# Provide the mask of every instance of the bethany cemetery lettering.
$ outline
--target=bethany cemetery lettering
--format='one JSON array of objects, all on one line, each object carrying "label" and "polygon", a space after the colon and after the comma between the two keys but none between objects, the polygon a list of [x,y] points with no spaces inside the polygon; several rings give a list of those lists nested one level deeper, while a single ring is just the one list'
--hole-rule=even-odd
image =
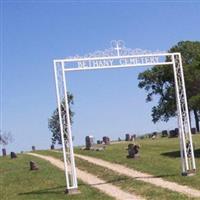
[{"label": "bethany cemetery lettering", "polygon": [[153,53],[147,50],[136,49],[134,50],[125,47],[124,44],[116,41],[111,45],[113,45],[111,48],[104,51],[97,51],[91,54],[89,54],[83,57],[77,56],[70,58],[65,60],[65,71],[72,71],[88,69],[112,68],[123,67],[144,66],[152,66],[156,64],[172,64],[172,62],[166,62],[165,57],[166,59],[166,53],[162,52],[156,52]]},{"label": "bethany cemetery lettering", "polygon": [[114,41],[111,48],[104,51],[97,51],[84,56],[80,56],[70,57],[66,59],[57,60],[53,61],[59,64],[63,63],[64,72],[65,71],[76,71],[88,69],[89,70],[95,69],[112,68],[121,68],[126,67],[141,66],[145,66],[164,65],[173,64],[172,59],[166,60],[166,56],[171,55],[169,56],[173,56],[168,53],[159,51],[155,52],[147,51],[149,50],[133,49],[135,50],[131,49],[125,47],[122,41]]},{"label": "bethany cemetery lettering", "polygon": [[152,65],[159,62],[159,57],[157,56],[150,56],[148,57],[141,57],[129,58],[113,59],[93,60],[87,60],[79,61],[77,62],[78,68],[82,68],[89,67],[89,68],[96,67],[104,67],[123,66],[121,65],[126,66],[141,65],[143,66],[147,64],[152,64]]}]

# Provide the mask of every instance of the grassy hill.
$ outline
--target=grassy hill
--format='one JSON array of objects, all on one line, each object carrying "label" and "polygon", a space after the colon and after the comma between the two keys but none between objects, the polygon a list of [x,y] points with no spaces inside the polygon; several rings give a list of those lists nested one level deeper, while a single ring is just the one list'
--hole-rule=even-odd
[{"label": "grassy hill", "polygon": [[191,177],[187,177],[181,176],[181,164],[179,148],[179,138],[161,138],[153,140],[151,139],[139,139],[135,142],[141,145],[140,152],[140,159],[126,159],[127,152],[126,148],[130,142],[125,142],[117,144],[108,145],[105,151],[92,151],[82,150],[78,148],[75,149],[75,152],[83,155],[87,155],[103,159],[112,162],[125,165],[131,168],[144,172],[150,173],[168,180],[177,182],[181,184],[188,185],[198,189],[200,189],[200,169],[199,171],[200,165],[200,134],[195,134],[197,135],[193,135],[193,140],[195,148],[195,155],[196,159],[197,171],[196,175]]},{"label": "grassy hill", "polygon": [[[69,199],[72,200],[95,200],[93,199],[102,200],[109,200],[114,199],[108,196],[103,194],[97,190],[85,184],[79,180],[79,189],[81,193],[77,195],[72,195],[68,196],[64,194],[65,188],[65,179],[64,172],[58,169],[47,162],[32,156],[20,154],[17,159],[12,159],[12,160],[8,157],[0,157],[0,199],[3,200],[65,200]],[[34,160],[38,164],[40,169],[37,171],[29,171],[29,161]]]},{"label": "grassy hill", "polygon": [[[178,138],[160,138],[155,140],[147,139],[137,140],[137,143],[141,145],[140,154],[140,158],[135,160],[126,158],[127,152],[127,145],[131,142],[124,142],[116,144],[108,145],[104,151],[94,151],[82,150],[79,148],[75,148],[75,152],[83,155],[87,155],[103,159],[114,163],[118,163],[140,171],[147,172],[171,181],[177,182],[183,185],[187,185],[195,188],[200,189],[200,175],[198,169],[196,175],[191,177],[185,177],[181,176],[181,169],[179,151],[179,142]],[[143,196],[147,199],[160,200],[176,200],[193,199],[180,194],[158,187],[153,186],[150,184],[130,178],[126,176],[121,175],[113,171],[90,163],[81,159],[76,158],[76,164],[79,168],[95,175],[120,187],[126,191],[133,192]],[[196,156],[197,168],[200,167],[199,151],[200,147],[200,135],[193,136],[195,147],[195,152]],[[55,152],[51,151],[39,151],[37,152],[46,155],[50,155],[57,158],[62,159],[62,152],[60,153]]]},{"label": "grassy hill", "polygon": [[[37,158],[27,155],[20,154],[17,159],[12,160],[8,157],[4,158],[0,156],[0,179],[2,187],[1,188],[1,194],[2,200],[10,200],[14,199],[18,200],[33,199],[59,199],[82,200],[88,200],[92,199],[103,200],[113,199],[85,184],[79,180],[79,187],[81,194],[73,196],[66,196],[63,191],[65,190],[65,179],[64,172],[52,166],[47,162]],[[196,176],[186,177],[181,176],[181,169],[179,151],[179,142],[178,138],[160,138],[155,140],[149,139],[138,139],[136,142],[141,145],[140,154],[140,159],[127,159],[127,145],[131,142],[123,142],[116,144],[108,145],[104,151],[91,151],[75,148],[75,152],[80,154],[87,155],[103,159],[114,163],[118,163],[140,171],[147,172],[171,181],[177,182],[181,184],[196,188],[200,190],[200,175],[199,171],[200,163],[200,135],[194,135],[193,138],[195,146],[195,152],[197,168],[197,172]],[[193,198],[188,198],[187,196],[158,187],[152,185],[117,173],[111,170],[90,163],[81,159],[76,158],[76,164],[79,168],[97,176],[121,188],[125,191],[133,192],[146,198],[146,199],[157,200],[180,200],[195,199]],[[43,151],[36,151],[37,154],[50,155],[57,158],[62,159],[62,153],[47,150]],[[37,171],[29,171],[29,160],[35,160],[41,169]]]}]

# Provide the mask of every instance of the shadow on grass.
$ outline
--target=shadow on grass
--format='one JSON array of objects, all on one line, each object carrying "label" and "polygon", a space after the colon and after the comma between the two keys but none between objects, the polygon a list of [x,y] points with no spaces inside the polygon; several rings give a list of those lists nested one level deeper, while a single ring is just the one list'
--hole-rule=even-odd
[{"label": "shadow on grass", "polygon": [[[173,151],[169,152],[161,153],[161,155],[166,156],[173,158],[177,158],[180,157],[180,151]],[[194,154],[196,158],[200,158],[200,149],[196,149],[195,151],[194,149]]]},{"label": "shadow on grass", "polygon": [[[170,177],[178,175],[176,174],[165,174],[167,175],[163,175],[153,176],[153,175],[149,177],[146,177],[140,176],[132,178],[132,177],[115,178],[113,178],[113,179],[109,181],[106,181],[102,182],[93,184],[89,184],[90,186],[99,185],[109,184],[116,183],[123,181],[132,180],[130,179],[135,180],[146,179],[153,178],[157,178]],[[84,184],[79,184],[82,185],[86,185]]]},{"label": "shadow on grass", "polygon": [[59,187],[48,188],[40,190],[33,191],[29,192],[22,193],[18,193],[18,195],[26,195],[41,194],[59,194],[63,192],[63,194],[66,188],[66,186],[57,186]]},{"label": "shadow on grass", "polygon": [[[101,183],[90,184],[80,183],[79,186],[88,186],[86,185],[93,186],[98,185],[111,184],[117,182],[126,181],[131,179],[135,179],[136,180],[141,178],[145,179],[143,178],[160,178],[164,177],[175,176],[175,174],[170,174],[166,175],[155,176],[147,177],[143,177],[141,176],[133,178],[129,177],[115,178],[112,179],[114,180],[99,182]],[[57,186],[59,187],[46,188],[46,189],[31,191],[32,192],[18,193],[18,195],[35,195],[52,194],[60,194],[65,192],[66,186]]]},{"label": "shadow on grass", "polygon": [[121,178],[113,178],[113,180],[105,181],[98,183],[92,184],[88,184],[91,186],[98,185],[111,184],[117,182],[124,181],[130,179],[128,177],[125,177]]}]

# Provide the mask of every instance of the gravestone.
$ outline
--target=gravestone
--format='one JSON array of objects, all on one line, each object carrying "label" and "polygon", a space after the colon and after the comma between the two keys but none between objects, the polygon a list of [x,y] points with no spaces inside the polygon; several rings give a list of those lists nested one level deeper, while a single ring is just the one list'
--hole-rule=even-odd
[{"label": "gravestone", "polygon": [[153,136],[157,137],[158,132],[157,134],[157,132],[153,132],[152,135]]},{"label": "gravestone", "polygon": [[179,133],[179,129],[177,128],[175,128],[175,137],[178,137]]},{"label": "gravestone", "polygon": [[36,150],[35,146],[32,146],[32,151],[35,151]]},{"label": "gravestone", "polygon": [[136,134],[132,134],[134,135],[131,135],[130,141],[135,141],[136,137]]},{"label": "gravestone", "polygon": [[148,138],[152,138],[152,134],[148,134]]},{"label": "gravestone", "polygon": [[51,146],[51,150],[54,150],[55,148],[53,144]]},{"label": "gravestone", "polygon": [[156,139],[156,135],[152,135],[151,139],[153,140]]},{"label": "gravestone", "polygon": [[11,159],[17,158],[17,156],[15,152],[11,152],[10,157],[11,155]]},{"label": "gravestone", "polygon": [[168,131],[167,130],[163,130],[162,133],[162,137],[167,137],[168,135]]},{"label": "gravestone", "polygon": [[97,140],[97,144],[101,144],[101,141],[99,140]]},{"label": "gravestone", "polygon": [[86,136],[85,140],[86,144],[86,150],[90,150],[94,143],[93,139],[94,141],[93,136]]},{"label": "gravestone", "polygon": [[139,149],[140,147],[138,145],[130,144],[128,146],[128,154],[127,158],[138,158],[139,156]]},{"label": "gravestone", "polygon": [[106,145],[110,144],[110,138],[106,136],[104,136],[103,139],[104,144],[106,144]]},{"label": "gravestone", "polygon": [[170,130],[169,132],[169,136],[170,138],[177,137],[178,137],[178,132],[175,128],[174,130]]},{"label": "gravestone", "polygon": [[169,133],[169,137],[171,138],[175,136],[175,130],[170,130]]},{"label": "gravestone", "polygon": [[152,139],[156,139],[157,137],[157,132],[153,132],[151,138]]},{"label": "gravestone", "polygon": [[30,161],[30,170],[38,170],[39,169],[37,165],[34,161]]},{"label": "gravestone", "polygon": [[125,141],[130,141],[130,134],[126,134],[125,137]]},{"label": "gravestone", "polygon": [[4,147],[2,150],[2,155],[5,156],[6,156],[6,149]]},{"label": "gravestone", "polygon": [[196,134],[197,130],[196,132],[196,128],[191,128],[191,132],[192,134]]}]

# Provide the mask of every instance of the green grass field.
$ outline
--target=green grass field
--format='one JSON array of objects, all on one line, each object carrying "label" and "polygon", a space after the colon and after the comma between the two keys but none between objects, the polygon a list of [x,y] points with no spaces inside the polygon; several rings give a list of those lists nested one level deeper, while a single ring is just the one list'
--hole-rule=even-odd
[{"label": "green grass field", "polygon": [[[195,198],[189,198],[184,195],[174,192],[158,187],[156,187],[148,183],[145,183],[123,175],[121,175],[113,171],[97,165],[92,164],[84,160],[77,158],[76,159],[76,166],[80,169],[88,172],[95,175],[100,178],[110,183],[119,187],[124,191],[133,192],[150,200],[161,200],[159,199],[166,200],[185,200],[189,199],[191,200]],[[49,155],[59,159],[63,160],[62,155],[63,154],[51,151],[37,151],[37,153],[44,155]]]},{"label": "green grass field", "polygon": [[[121,175],[113,171],[97,165],[92,164],[84,160],[77,158],[76,159],[76,166],[80,169],[88,172],[95,175],[100,178],[110,183],[119,187],[124,191],[133,192],[141,196],[145,197],[145,199],[150,200],[161,200],[159,199],[166,200],[186,200],[190,199],[191,200],[196,198],[189,198],[185,195],[170,191],[171,190],[164,189],[160,187],[156,187],[148,183],[145,183],[132,178],[128,177],[124,175]],[[44,155],[49,155],[62,160],[62,155],[63,154],[52,151],[37,151],[37,153]]]},{"label": "green grass field", "polygon": [[200,169],[199,171],[200,165],[200,134],[198,134],[193,136],[193,141],[195,145],[195,154],[196,158],[197,172],[195,176],[187,177],[181,176],[181,165],[179,149],[179,142],[178,138],[160,138],[155,140],[149,139],[139,139],[135,142],[141,145],[140,152],[140,159],[126,159],[127,152],[126,147],[131,142],[116,144],[108,145],[105,151],[93,151],[81,150],[78,148],[75,149],[75,152],[83,155],[87,155],[103,159],[114,163],[118,163],[140,171],[150,173],[168,180],[177,182],[183,185],[188,185],[195,188],[200,189]]},{"label": "green grass field", "polygon": [[[114,144],[107,146],[106,151],[94,151],[82,150],[78,148],[75,148],[75,152],[80,154],[87,155],[100,158],[108,161],[121,164],[141,171],[150,173],[168,180],[177,182],[183,185],[187,185],[195,188],[200,189],[200,175],[198,170],[196,175],[191,177],[185,177],[181,176],[181,169],[179,153],[179,142],[177,138],[161,138],[154,140],[148,139],[138,140],[137,143],[141,145],[140,154],[140,158],[135,160],[126,158],[127,152],[127,146],[130,142],[124,143]],[[96,175],[101,178],[130,192],[134,192],[148,199],[158,200],[160,199],[167,200],[186,199],[190,199],[184,195],[179,194],[162,188],[156,187],[152,185],[141,181],[135,180],[126,176],[121,175],[115,172],[99,166],[90,163],[81,159],[76,159],[76,165],[81,169],[89,172]],[[197,167],[200,166],[199,154],[200,142],[200,135],[196,135],[194,138],[196,159],[197,163]],[[58,153],[50,151],[38,151],[38,153],[49,155],[57,158],[62,159],[62,153]]]},{"label": "green grass field", "polygon": [[[32,156],[19,154],[17,159],[11,159],[8,157],[0,157],[0,199],[3,200],[62,200],[66,199],[75,200],[95,200],[93,199],[102,200],[109,200],[114,199],[99,192],[98,190],[94,189],[80,181],[79,182],[79,189],[81,193],[77,195],[67,195],[64,193],[65,189],[65,179],[64,172],[58,169],[47,162]],[[36,161],[40,169],[37,171],[29,171],[29,161],[31,160]]]},{"label": "green grass field", "polygon": [[[90,187],[79,180],[79,187],[81,194],[70,196],[64,195],[65,185],[65,178],[64,173],[47,162],[37,158],[27,155],[20,154],[17,159],[12,160],[8,157],[4,158],[0,157],[0,167],[1,194],[2,200],[7,200],[44,199],[59,199],[82,200],[88,200],[92,199],[102,200],[113,199]],[[181,176],[181,169],[179,151],[179,142],[177,138],[170,139],[168,138],[161,138],[154,140],[149,139],[137,140],[137,143],[141,145],[140,154],[140,159],[126,159],[127,151],[127,146],[130,142],[108,145],[104,151],[91,151],[75,148],[75,152],[80,154],[87,155],[103,159],[114,163],[118,163],[140,171],[147,172],[171,181],[177,182],[181,184],[200,189],[200,175],[199,171],[200,163],[200,135],[195,135],[193,138],[195,145],[195,151],[197,168],[197,172],[196,176],[186,177]],[[139,181],[117,173],[111,170],[90,163],[81,159],[76,159],[76,165],[81,169],[97,176],[100,178],[121,188],[125,191],[133,192],[150,200],[181,200],[194,199],[178,193],[174,192]],[[46,151],[35,151],[38,153],[45,155],[50,155],[57,158],[62,159],[62,153],[45,150]],[[36,171],[29,171],[29,160],[35,160],[40,165],[40,170]]]}]

